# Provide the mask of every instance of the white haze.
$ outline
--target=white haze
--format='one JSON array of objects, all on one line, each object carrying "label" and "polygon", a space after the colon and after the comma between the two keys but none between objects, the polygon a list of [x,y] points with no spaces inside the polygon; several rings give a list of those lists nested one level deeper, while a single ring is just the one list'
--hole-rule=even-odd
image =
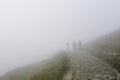
[{"label": "white haze", "polygon": [[0,75],[1,75],[10,70],[24,65],[36,62],[38,62],[49,57],[54,53],[59,50],[65,49],[65,43],[68,42],[77,41],[81,40],[84,42],[88,41],[95,38],[103,35],[120,28],[120,1],[118,0],[1,0],[0,3]]}]

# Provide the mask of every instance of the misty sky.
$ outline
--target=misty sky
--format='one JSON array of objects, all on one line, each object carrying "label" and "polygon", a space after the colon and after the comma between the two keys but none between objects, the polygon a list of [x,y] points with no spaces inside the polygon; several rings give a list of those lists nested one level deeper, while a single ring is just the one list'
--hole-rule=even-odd
[{"label": "misty sky", "polygon": [[118,0],[1,0],[0,3],[0,75],[6,72],[7,71],[26,64],[33,63],[37,61],[39,61],[48,57],[53,53],[57,51],[65,48],[65,43],[68,42],[77,41],[81,40],[84,42],[88,41],[95,38],[103,35],[120,28],[120,1]]}]

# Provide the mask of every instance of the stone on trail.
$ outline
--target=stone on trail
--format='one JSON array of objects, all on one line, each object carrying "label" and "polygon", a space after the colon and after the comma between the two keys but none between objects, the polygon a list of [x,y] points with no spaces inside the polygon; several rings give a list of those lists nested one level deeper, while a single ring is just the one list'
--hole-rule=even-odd
[{"label": "stone on trail", "polygon": [[117,74],[117,80],[120,80],[120,74]]},{"label": "stone on trail", "polygon": [[[69,54],[70,56],[72,67],[72,72],[74,72],[76,73],[72,76],[75,78],[70,80],[120,80],[120,74],[117,74],[118,73],[114,70],[116,69],[114,69],[105,62],[102,60],[95,57],[89,53],[82,51],[81,52],[73,53]],[[116,74],[117,75],[117,79],[116,76]]]}]

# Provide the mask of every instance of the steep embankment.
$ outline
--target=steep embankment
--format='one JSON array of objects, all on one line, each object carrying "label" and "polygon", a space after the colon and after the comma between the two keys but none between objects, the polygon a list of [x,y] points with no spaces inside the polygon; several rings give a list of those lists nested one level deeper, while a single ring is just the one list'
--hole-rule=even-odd
[{"label": "steep embankment", "polygon": [[90,49],[90,47],[93,48],[98,48],[102,50],[104,49],[113,51],[114,49],[115,52],[120,49],[119,46],[120,48],[120,30],[116,30],[118,31],[115,31],[111,33],[109,33],[109,34],[102,37],[96,39],[88,43],[87,45]]},{"label": "steep embankment", "polygon": [[92,41],[85,45],[86,50],[87,50],[97,57],[104,59],[106,61],[113,67],[120,71],[120,30],[116,30],[118,31],[115,31],[109,34],[104,36]]},{"label": "steep embankment", "polygon": [[59,54],[58,54],[52,58],[48,60],[44,61],[40,63],[35,64],[26,66],[27,67],[20,68],[7,73],[6,75],[2,76],[2,78],[0,80],[61,80],[65,74],[66,74],[70,67],[70,64],[69,59],[67,53],[62,51],[63,52],[59,52]]}]

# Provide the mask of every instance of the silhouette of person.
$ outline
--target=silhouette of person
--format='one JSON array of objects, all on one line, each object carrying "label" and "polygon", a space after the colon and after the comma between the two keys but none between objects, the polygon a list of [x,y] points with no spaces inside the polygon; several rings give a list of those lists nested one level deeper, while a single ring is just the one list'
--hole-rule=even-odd
[{"label": "silhouette of person", "polygon": [[73,50],[76,50],[77,49],[77,45],[75,41],[72,43]]},{"label": "silhouette of person", "polygon": [[69,43],[66,43],[67,50],[68,52],[70,48]]},{"label": "silhouette of person", "polygon": [[78,48],[80,51],[82,43],[80,40],[78,44]]}]

